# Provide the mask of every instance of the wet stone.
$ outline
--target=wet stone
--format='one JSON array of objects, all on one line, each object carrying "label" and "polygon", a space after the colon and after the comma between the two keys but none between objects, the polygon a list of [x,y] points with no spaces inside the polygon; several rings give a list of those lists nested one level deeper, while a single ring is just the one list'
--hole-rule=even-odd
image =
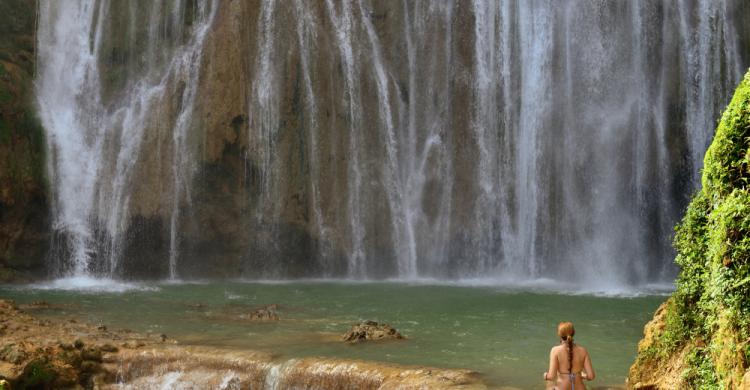
[{"label": "wet stone", "polygon": [[83,360],[86,360],[90,361],[101,362],[102,360],[102,351],[96,348],[90,347],[83,350],[82,349],[81,356]]},{"label": "wet stone", "polygon": [[106,343],[102,345],[98,348],[103,352],[117,352],[118,350],[118,348],[111,344],[107,343]]},{"label": "wet stone", "polygon": [[343,335],[342,340],[349,343],[355,343],[376,340],[402,339],[404,338],[398,331],[387,324],[380,324],[374,321],[366,321],[358,324],[354,324],[350,330],[345,334]]},{"label": "wet stone", "polygon": [[19,364],[28,358],[28,353],[18,345],[14,344],[10,344],[0,348],[0,360],[6,361],[12,364]]},{"label": "wet stone", "polygon": [[69,351],[75,349],[74,345],[69,343],[59,342],[58,345],[62,350]]},{"label": "wet stone", "polygon": [[82,362],[80,367],[82,372],[91,373],[93,373],[99,371],[100,367],[99,363],[94,361],[88,361],[88,360]]},{"label": "wet stone", "polygon": [[277,313],[278,307],[276,304],[272,304],[259,308],[255,310],[246,317],[251,321],[267,322],[270,321],[278,321],[279,317]]}]

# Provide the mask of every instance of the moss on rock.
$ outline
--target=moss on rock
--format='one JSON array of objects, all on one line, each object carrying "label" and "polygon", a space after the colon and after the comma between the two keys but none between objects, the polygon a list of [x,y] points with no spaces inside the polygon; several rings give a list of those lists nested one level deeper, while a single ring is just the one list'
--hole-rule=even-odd
[{"label": "moss on rock", "polygon": [[12,281],[23,281],[42,274],[44,269],[44,260],[49,243],[49,233],[48,190],[45,175],[46,171],[44,131],[36,115],[33,100],[36,1],[18,0],[3,0],[0,4],[0,283]]},{"label": "moss on rock", "polygon": [[[674,243],[677,253],[676,261],[682,269],[676,283],[676,290],[656,318],[645,327],[649,342],[641,342],[637,360],[631,369],[629,377],[630,386],[636,388],[669,388],[668,384],[680,383],[690,388],[711,389],[739,389],[750,363],[750,187],[750,71],[740,83],[731,102],[723,114],[712,143],[705,156],[701,190],[694,197],[682,221],[676,228]],[[680,369],[665,370],[664,366]]]}]

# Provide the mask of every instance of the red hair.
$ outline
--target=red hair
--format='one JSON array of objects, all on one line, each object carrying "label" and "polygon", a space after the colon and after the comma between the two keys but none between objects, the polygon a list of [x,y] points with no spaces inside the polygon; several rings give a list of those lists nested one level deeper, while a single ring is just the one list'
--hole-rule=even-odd
[{"label": "red hair", "polygon": [[575,334],[574,326],[572,322],[562,322],[558,324],[557,334],[562,340],[566,342],[568,348],[569,366],[569,372],[572,372],[573,350],[574,347],[573,342],[573,338]]}]

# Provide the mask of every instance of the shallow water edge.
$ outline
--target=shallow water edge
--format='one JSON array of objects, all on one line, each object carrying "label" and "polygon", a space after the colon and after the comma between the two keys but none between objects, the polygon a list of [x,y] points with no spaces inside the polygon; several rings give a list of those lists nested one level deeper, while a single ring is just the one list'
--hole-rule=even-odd
[{"label": "shallow water edge", "polygon": [[0,352],[0,378],[8,381],[12,388],[38,387],[43,388],[74,388],[78,386],[107,389],[186,388],[238,389],[243,388],[283,389],[292,388],[317,389],[344,388],[375,389],[404,388],[447,388],[480,389],[486,388],[478,374],[469,370],[450,370],[425,367],[411,367],[362,361],[318,358],[292,359],[279,359],[271,354],[247,350],[239,351],[227,349],[192,346],[183,346],[163,335],[154,336],[135,333],[127,330],[110,330],[106,326],[81,323],[74,320],[60,321],[41,320],[24,312],[49,308],[49,304],[40,302],[18,306],[12,301],[0,300],[0,332],[4,345]]},{"label": "shallow water edge", "polygon": [[[593,357],[598,375],[594,388],[623,386],[645,323],[664,298],[660,295],[598,296],[576,292],[533,292],[518,286],[439,284],[422,281],[406,283],[383,282],[315,281],[216,282],[206,281],[155,283],[139,282],[129,283],[95,280],[60,280],[49,283],[23,286],[0,286],[0,297],[15,299],[20,304],[44,303],[49,306],[30,308],[35,316],[48,321],[73,320],[117,328],[126,327],[138,333],[154,336],[164,334],[184,347],[242,353],[249,351],[272,356],[275,363],[313,359],[367,362],[401,367],[428,366],[446,370],[461,369],[481,373],[484,385],[524,388],[544,387],[539,374],[545,370],[549,348],[557,342],[553,329],[560,320],[574,320],[578,332],[577,341],[588,348]],[[361,345],[350,345],[341,341],[342,335],[354,324],[369,320],[391,325],[406,337],[405,341],[365,343]],[[253,311],[268,305],[276,307],[279,321],[250,322]]]}]

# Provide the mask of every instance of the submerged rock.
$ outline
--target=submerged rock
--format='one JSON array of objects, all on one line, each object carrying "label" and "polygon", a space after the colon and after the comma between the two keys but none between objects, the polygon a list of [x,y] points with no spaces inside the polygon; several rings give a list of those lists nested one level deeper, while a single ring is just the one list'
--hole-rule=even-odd
[{"label": "submerged rock", "polygon": [[277,313],[278,305],[272,304],[257,309],[248,315],[247,318],[251,321],[258,321],[262,322],[269,321],[278,321],[279,317]]},{"label": "submerged rock", "polygon": [[[157,342],[153,336],[121,332],[101,333],[95,325],[52,320],[49,326],[41,327],[35,318],[14,308],[8,301],[0,300],[0,320],[10,324],[13,331],[3,338],[4,347],[0,344],[0,377],[7,382],[1,382],[0,390],[30,388],[48,389],[85,388],[111,389],[124,387],[133,388],[261,388],[273,386],[282,389],[404,389],[435,389],[458,388],[465,390],[486,388],[479,376],[474,371],[442,369],[337,359],[307,358],[280,361],[271,353],[231,350],[194,346],[190,347]],[[390,327],[372,322],[363,323],[366,338],[369,330],[370,337],[384,337],[398,333]],[[123,338],[122,349],[111,344],[115,335]],[[261,308],[269,312],[275,311],[277,307],[273,305]]]},{"label": "submerged rock", "polygon": [[[28,388],[53,389],[74,388],[93,388],[98,382],[114,384],[116,369],[111,367],[106,369],[101,366],[119,350],[111,344],[115,336],[125,338],[125,336],[100,332],[95,325],[60,320],[54,321],[37,319],[21,311],[12,301],[0,300],[0,321],[9,331],[3,335],[0,345],[0,378],[6,381],[5,388],[19,389]],[[129,335],[133,338],[143,337],[138,335]]]},{"label": "submerged rock", "polygon": [[132,388],[228,388],[255,389],[271,388],[286,389],[350,389],[373,390],[400,389],[443,389],[482,390],[487,388],[477,373],[469,370],[456,370],[414,366],[404,366],[372,362],[323,358],[304,358],[279,361],[270,354],[247,351],[233,351],[204,347],[158,348],[144,353],[133,351],[126,351],[120,355],[118,375],[126,385]]},{"label": "submerged rock", "polygon": [[95,347],[87,347],[81,351],[81,358],[84,360],[96,362],[102,362],[102,351],[99,349]]},{"label": "submerged rock", "polygon": [[45,301],[41,300],[39,301],[35,301],[25,305],[20,305],[21,310],[22,309],[48,309],[52,307],[52,305]]},{"label": "submerged rock", "polygon": [[24,349],[20,346],[15,344],[9,344],[0,349],[0,360],[8,362],[12,364],[18,364],[26,359],[28,355]]},{"label": "submerged rock", "polygon": [[351,329],[342,337],[343,341],[351,343],[361,342],[371,340],[402,339],[404,338],[396,329],[386,324],[380,324],[374,321],[367,321],[353,325]]}]

